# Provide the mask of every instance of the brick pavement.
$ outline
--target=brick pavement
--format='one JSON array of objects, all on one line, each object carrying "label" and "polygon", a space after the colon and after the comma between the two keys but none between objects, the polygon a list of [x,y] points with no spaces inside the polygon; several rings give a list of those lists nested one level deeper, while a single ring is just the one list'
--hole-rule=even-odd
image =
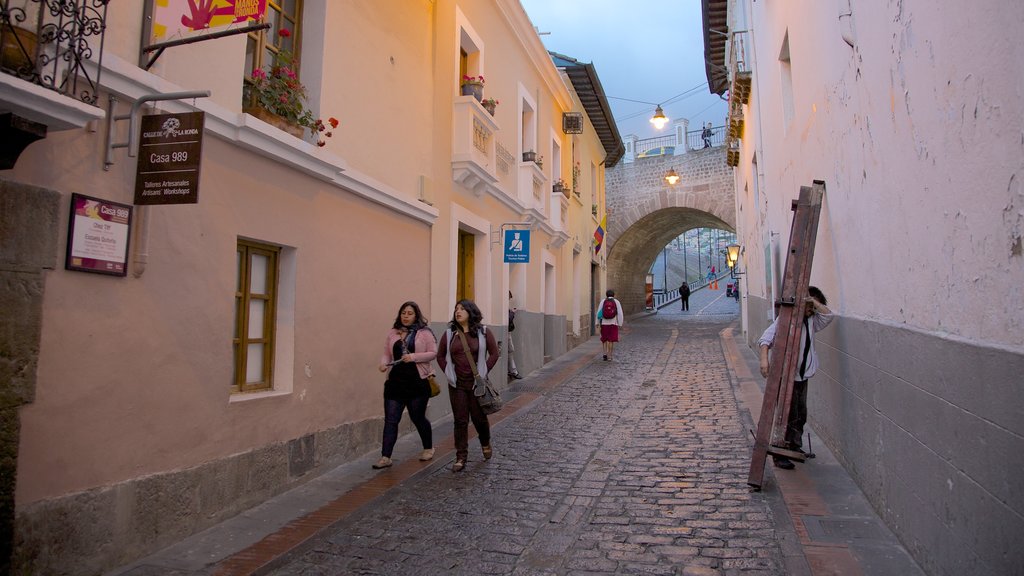
[{"label": "brick pavement", "polygon": [[629,322],[612,361],[591,360],[578,372],[494,428],[495,458],[484,462],[473,445],[467,469],[458,475],[449,471],[451,456],[424,475],[395,489],[380,500],[347,517],[268,570],[269,574],[649,574],[786,574],[767,495],[750,491],[745,483],[750,444],[722,357],[719,333],[733,317],[701,319],[654,315]]},{"label": "brick pavement", "polygon": [[761,400],[755,354],[733,340],[738,304],[713,291],[700,290],[691,297],[691,311],[679,312],[672,303],[657,314],[630,318],[613,362],[600,362],[600,343],[594,338],[515,384],[505,410],[492,417],[496,458],[485,463],[471,441],[471,462],[462,474],[448,471],[453,458],[450,417],[435,423],[436,460],[418,463],[419,441],[410,433],[396,445],[396,466],[380,472],[369,470],[376,451],[239,516],[111,574],[119,576],[290,574],[504,574],[527,575],[674,574],[687,575],[780,574],[824,576],[833,574],[918,575],[922,573],[873,512],[847,474],[823,446],[814,464],[783,472],[768,467],[765,492],[751,492],[745,484],[752,442],[748,435]]}]

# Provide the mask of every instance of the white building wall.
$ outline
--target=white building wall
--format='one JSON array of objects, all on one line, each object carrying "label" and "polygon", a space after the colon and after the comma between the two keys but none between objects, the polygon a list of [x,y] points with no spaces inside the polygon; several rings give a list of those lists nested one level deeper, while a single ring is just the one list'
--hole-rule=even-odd
[{"label": "white building wall", "polygon": [[[1023,49],[1016,36],[1024,23],[1024,4],[998,1],[942,6],[920,1],[876,3],[849,1],[769,3],[740,0],[731,5],[734,23],[744,23],[755,65],[740,162],[736,170],[738,222],[746,269],[748,341],[753,342],[770,320],[772,285],[785,261],[792,216],[790,205],[802,186],[821,179],[828,185],[819,226],[811,283],[823,288],[839,321],[820,335],[823,370],[811,385],[810,415],[815,429],[834,449],[886,521],[930,574],[1015,573],[1024,569],[1024,560],[1012,535],[1023,532],[1024,406],[1018,385],[1024,369],[1024,315],[1020,314],[1024,224],[1024,117],[1021,113]],[[788,37],[790,72],[779,58]]]}]

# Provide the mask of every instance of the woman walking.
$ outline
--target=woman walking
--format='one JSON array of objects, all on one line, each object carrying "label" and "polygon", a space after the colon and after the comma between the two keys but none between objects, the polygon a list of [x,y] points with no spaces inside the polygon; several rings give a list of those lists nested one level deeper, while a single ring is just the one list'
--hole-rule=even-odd
[{"label": "woman walking", "polygon": [[436,340],[418,306],[415,302],[409,301],[402,304],[392,327],[387,334],[385,348],[380,360],[379,371],[388,373],[384,388],[384,406],[385,418],[382,444],[381,457],[372,467],[376,469],[391,467],[393,449],[398,437],[398,430],[403,411],[407,409],[420,437],[423,449],[419,460],[427,461],[433,458],[432,435],[431,424],[425,415],[430,395],[430,388],[427,378],[432,372],[431,363],[437,355]]},{"label": "woman walking", "polygon": [[464,470],[468,455],[468,425],[471,420],[478,435],[484,458],[491,459],[492,453],[489,422],[487,416],[482,410],[474,393],[475,380],[473,366],[482,378],[487,375],[499,359],[498,348],[494,335],[482,325],[483,316],[476,304],[470,300],[460,300],[455,307],[452,320],[438,345],[437,356],[438,364],[445,374],[449,383],[449,395],[454,419],[454,441],[456,449],[456,460],[452,467],[453,473]]}]

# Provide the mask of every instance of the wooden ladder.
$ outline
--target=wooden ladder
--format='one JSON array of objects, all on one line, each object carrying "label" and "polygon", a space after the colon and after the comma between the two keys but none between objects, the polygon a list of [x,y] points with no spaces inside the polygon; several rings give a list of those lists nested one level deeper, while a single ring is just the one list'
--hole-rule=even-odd
[{"label": "wooden ladder", "polygon": [[776,303],[778,310],[776,331],[771,350],[770,365],[751,460],[747,484],[757,489],[761,488],[768,453],[803,462],[803,453],[778,446],[784,436],[800,349],[804,308],[803,299],[807,296],[818,223],[826,184],[822,181],[814,181],[812,186],[801,186],[798,200],[792,202],[794,214],[780,297]]}]

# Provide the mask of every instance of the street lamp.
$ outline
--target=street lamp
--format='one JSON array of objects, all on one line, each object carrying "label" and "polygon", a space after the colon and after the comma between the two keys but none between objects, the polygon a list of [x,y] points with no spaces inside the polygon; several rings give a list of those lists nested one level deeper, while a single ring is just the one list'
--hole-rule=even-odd
[{"label": "street lamp", "polygon": [[669,120],[665,115],[660,105],[658,105],[654,114],[650,121],[655,127],[656,129],[661,130]]},{"label": "street lamp", "polygon": [[730,269],[731,278],[736,279],[744,273],[737,270],[738,263],[738,259],[742,251],[742,247],[737,244],[731,244],[726,247],[727,251],[727,263]]},{"label": "street lamp", "polygon": [[680,176],[676,172],[674,169],[670,169],[668,173],[666,174],[665,179],[670,185],[674,185],[680,180]]}]

